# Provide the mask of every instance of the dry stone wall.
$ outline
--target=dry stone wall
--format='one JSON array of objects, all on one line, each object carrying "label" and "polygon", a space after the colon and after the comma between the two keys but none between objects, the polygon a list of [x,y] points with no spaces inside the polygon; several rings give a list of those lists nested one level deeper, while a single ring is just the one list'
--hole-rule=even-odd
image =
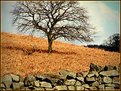
[{"label": "dry stone wall", "polygon": [[28,75],[27,77],[23,78],[18,75],[12,74],[8,74],[4,76],[1,80],[1,89],[4,90],[11,90],[15,89],[26,90],[111,90],[120,89],[120,82],[119,65],[117,66],[111,66],[109,65],[104,67],[98,66],[94,64],[91,63],[90,66],[90,70],[88,72],[84,72],[76,73],[70,71],[64,70],[60,71],[58,75],[50,74],[44,74]]}]

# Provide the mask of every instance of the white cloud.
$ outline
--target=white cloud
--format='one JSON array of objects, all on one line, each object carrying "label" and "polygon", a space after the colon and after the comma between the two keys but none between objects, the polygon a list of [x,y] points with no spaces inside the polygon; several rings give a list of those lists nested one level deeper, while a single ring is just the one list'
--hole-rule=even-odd
[{"label": "white cloud", "polygon": [[104,24],[107,22],[115,22],[119,21],[119,13],[116,11],[108,7],[104,2],[98,1],[89,1],[91,2],[87,1],[80,1],[79,4],[80,2],[80,6],[85,7],[87,10],[90,17],[90,20],[92,24],[93,25],[98,29],[95,31],[102,31],[103,33],[104,29]]}]

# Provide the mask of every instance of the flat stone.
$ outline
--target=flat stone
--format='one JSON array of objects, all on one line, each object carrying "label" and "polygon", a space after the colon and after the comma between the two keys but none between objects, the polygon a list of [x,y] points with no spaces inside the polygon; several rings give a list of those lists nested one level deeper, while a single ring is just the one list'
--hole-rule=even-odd
[{"label": "flat stone", "polygon": [[115,84],[105,84],[106,87],[115,87]]},{"label": "flat stone", "polygon": [[95,77],[86,77],[86,81],[93,82],[95,81]]},{"label": "flat stone", "polygon": [[109,77],[103,77],[103,82],[106,83],[111,83],[112,81],[113,80]]},{"label": "flat stone", "polygon": [[16,82],[12,83],[12,88],[15,89],[20,89],[23,85],[24,87],[24,83],[23,82],[15,83]]},{"label": "flat stone", "polygon": [[93,88],[94,87],[98,87],[99,86],[99,82],[97,81],[96,81],[92,83]]},{"label": "flat stone", "polygon": [[84,90],[84,87],[82,86],[76,86],[76,90]]},{"label": "flat stone", "polygon": [[116,84],[120,84],[120,80],[119,77],[114,77],[113,79],[113,83]]},{"label": "flat stone", "polygon": [[35,90],[41,90],[39,91],[44,90],[46,90],[44,88],[40,87],[39,88],[35,88]]},{"label": "flat stone", "polygon": [[75,83],[76,87],[78,85],[79,86],[83,84],[79,81],[76,81],[76,85]]},{"label": "flat stone", "polygon": [[67,80],[65,81],[65,85],[74,85],[76,82],[76,80],[72,79],[71,80]]},{"label": "flat stone", "polygon": [[95,74],[94,73],[90,73],[86,76],[89,77],[94,77]]},{"label": "flat stone", "polygon": [[40,87],[40,82],[38,81],[34,81],[34,86],[36,87]]},{"label": "flat stone", "polygon": [[89,87],[88,89],[86,88],[83,89],[89,91]]},{"label": "flat stone", "polygon": [[67,90],[67,86],[66,85],[62,85],[60,86],[55,86],[55,89],[58,90]]},{"label": "flat stone", "polygon": [[68,86],[68,90],[75,90],[75,87],[73,86]]},{"label": "flat stone", "polygon": [[51,83],[45,82],[40,82],[42,88],[43,87],[52,88],[52,87]]},{"label": "flat stone", "polygon": [[118,71],[114,70],[110,70],[108,71],[103,71],[99,73],[100,75],[105,76],[119,76],[119,75]]},{"label": "flat stone", "polygon": [[93,90],[97,90],[97,87],[91,87],[88,89]]},{"label": "flat stone", "polygon": [[61,75],[65,78],[67,78],[67,76],[74,78],[76,78],[76,73],[66,70],[62,70],[58,73]]},{"label": "flat stone", "polygon": [[11,74],[12,80],[15,82],[19,82],[20,80],[20,79],[19,75],[17,75]]},{"label": "flat stone", "polygon": [[29,85],[29,89],[34,90],[35,90],[36,87],[35,87],[31,85],[30,87]]},{"label": "flat stone", "polygon": [[79,81],[84,82],[84,78],[82,77],[77,77],[76,79]]},{"label": "flat stone", "polygon": [[88,84],[83,84],[82,86],[86,88],[90,88]]},{"label": "flat stone", "polygon": [[105,86],[106,85],[103,84],[99,85],[99,89],[102,90],[106,89],[105,88]]},{"label": "flat stone", "polygon": [[105,87],[105,90],[114,90],[114,87]]},{"label": "flat stone", "polygon": [[5,86],[7,89],[10,88],[11,84],[12,84],[12,80],[11,75],[6,75],[2,78],[2,82],[6,85]]}]

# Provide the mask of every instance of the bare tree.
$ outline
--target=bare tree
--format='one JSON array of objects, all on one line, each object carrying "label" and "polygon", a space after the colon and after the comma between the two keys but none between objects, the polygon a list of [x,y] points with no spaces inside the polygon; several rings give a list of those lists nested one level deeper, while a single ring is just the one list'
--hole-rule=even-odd
[{"label": "bare tree", "polygon": [[81,6],[77,3],[79,2],[65,1],[25,1],[21,2],[17,2],[16,5],[16,6],[12,12],[13,16],[14,16],[13,23],[13,24],[17,24],[18,30],[22,32],[31,31],[31,33],[33,33],[37,31],[43,32],[48,39],[48,52],[51,53],[52,51],[52,45],[53,41],[61,37],[68,40],[78,40],[82,42],[83,41],[88,41],[88,42],[92,41],[92,39],[91,37],[93,28],[90,25],[88,19],[89,21],[89,17],[87,16],[87,12],[85,8],[79,7]]}]

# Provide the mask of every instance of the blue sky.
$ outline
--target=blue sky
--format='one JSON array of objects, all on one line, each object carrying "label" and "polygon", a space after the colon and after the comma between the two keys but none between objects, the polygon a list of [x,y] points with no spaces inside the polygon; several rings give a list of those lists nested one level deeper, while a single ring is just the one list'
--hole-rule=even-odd
[{"label": "blue sky", "polygon": [[[87,10],[90,17],[90,23],[97,28],[96,29],[95,31],[97,32],[97,33],[94,38],[94,42],[88,43],[84,42],[86,43],[81,43],[77,41],[71,42],[67,42],[69,43],[73,43],[78,45],[85,44],[99,44],[103,43],[105,39],[106,39],[111,35],[115,33],[120,33],[120,20],[119,22],[120,18],[120,10],[119,6],[120,7],[119,3],[121,2],[117,1],[80,1],[80,6],[85,7]],[[14,1],[2,1],[2,17],[1,15],[2,23],[2,32],[17,33],[18,33],[17,28],[16,30],[16,26],[12,25],[12,18],[13,18],[10,12],[13,10],[15,3]],[[64,42],[66,41],[62,40],[60,41],[64,41]]]}]

